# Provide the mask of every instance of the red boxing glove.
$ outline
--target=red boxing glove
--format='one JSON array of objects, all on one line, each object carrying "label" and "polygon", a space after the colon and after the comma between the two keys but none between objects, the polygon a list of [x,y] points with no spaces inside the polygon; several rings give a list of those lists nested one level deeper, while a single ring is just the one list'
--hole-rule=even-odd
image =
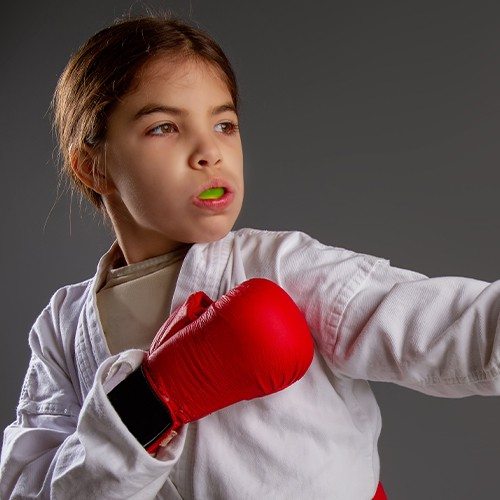
[{"label": "red boxing glove", "polygon": [[[201,291],[191,295],[185,303],[170,316],[157,334],[137,374],[141,372],[148,386],[160,401],[170,418],[166,426],[164,417],[161,430],[143,444],[150,453],[154,453],[179,427],[237,402],[271,394],[286,388],[304,375],[312,361],[314,349],[312,337],[302,313],[287,293],[272,281],[255,278],[242,283],[214,302]],[[129,391],[128,404],[134,405],[134,392]],[[129,428],[137,430],[139,424],[133,423]],[[119,403],[117,413],[122,414]],[[148,417],[146,413],[144,421],[147,425]]]}]

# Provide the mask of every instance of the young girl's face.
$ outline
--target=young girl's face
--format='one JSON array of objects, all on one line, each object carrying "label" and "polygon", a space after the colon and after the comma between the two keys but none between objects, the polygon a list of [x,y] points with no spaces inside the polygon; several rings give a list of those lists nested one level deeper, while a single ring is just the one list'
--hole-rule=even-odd
[{"label": "young girl's face", "polygon": [[[182,243],[207,242],[219,239],[231,230],[240,211],[244,195],[242,145],[231,95],[225,83],[212,67],[200,62],[193,61],[174,63],[167,57],[151,60],[143,69],[136,89],[122,98],[109,117],[104,163],[107,176],[113,187],[103,198],[114,225],[117,236],[128,263],[136,262],[165,253]],[[223,188],[224,194],[221,198],[201,201],[199,195],[207,188]],[[219,196],[223,190],[219,189],[208,196]]]}]

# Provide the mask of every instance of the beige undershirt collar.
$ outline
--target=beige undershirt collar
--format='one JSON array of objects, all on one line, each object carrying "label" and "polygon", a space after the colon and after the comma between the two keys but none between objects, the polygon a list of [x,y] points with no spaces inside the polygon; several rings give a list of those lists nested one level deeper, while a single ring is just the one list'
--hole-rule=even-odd
[{"label": "beige undershirt collar", "polygon": [[148,349],[156,333],[169,315],[171,303],[178,275],[184,258],[191,245],[185,246],[163,255],[150,258],[141,262],[114,268],[112,267],[123,262],[123,258],[117,258],[107,273],[106,280],[96,295],[99,315],[109,350],[113,354],[132,348]]}]

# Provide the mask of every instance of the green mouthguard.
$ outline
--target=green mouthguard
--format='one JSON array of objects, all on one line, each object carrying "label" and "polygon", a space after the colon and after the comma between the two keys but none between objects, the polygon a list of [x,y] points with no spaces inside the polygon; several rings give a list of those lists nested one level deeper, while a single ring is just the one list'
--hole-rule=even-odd
[{"label": "green mouthguard", "polygon": [[214,188],[208,189],[202,192],[199,196],[199,198],[204,200],[209,199],[216,199],[221,197],[224,193],[224,188],[218,187]]}]

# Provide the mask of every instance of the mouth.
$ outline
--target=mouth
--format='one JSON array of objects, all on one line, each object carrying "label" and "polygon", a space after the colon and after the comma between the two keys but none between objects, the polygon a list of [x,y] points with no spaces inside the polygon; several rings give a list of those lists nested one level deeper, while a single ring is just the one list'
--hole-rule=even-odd
[{"label": "mouth", "polygon": [[227,189],[223,187],[213,187],[215,188],[210,188],[205,190],[198,195],[198,198],[202,200],[213,200],[221,198],[227,191]]},{"label": "mouth", "polygon": [[198,191],[198,194],[193,197],[193,204],[199,208],[206,209],[211,211],[218,212],[222,211],[230,205],[234,198],[234,192],[230,185],[225,180],[218,178],[220,179],[213,179],[209,182],[201,186]]}]

